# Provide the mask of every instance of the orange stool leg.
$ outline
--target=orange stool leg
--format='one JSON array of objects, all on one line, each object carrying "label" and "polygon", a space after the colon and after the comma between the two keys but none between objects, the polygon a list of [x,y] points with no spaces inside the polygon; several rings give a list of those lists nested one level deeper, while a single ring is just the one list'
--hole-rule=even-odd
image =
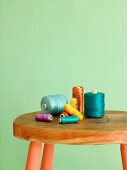
[{"label": "orange stool leg", "polygon": [[34,141],[30,142],[28,154],[26,165],[26,169],[24,170],[38,170],[40,163],[40,157],[42,146],[42,144],[37,142],[32,142]]},{"label": "orange stool leg", "polygon": [[42,159],[41,170],[52,170],[53,166],[53,162],[54,150],[54,144],[44,144],[43,156]]},{"label": "orange stool leg", "polygon": [[127,144],[121,144],[120,146],[121,152],[121,156],[122,160],[123,170],[127,170]]}]

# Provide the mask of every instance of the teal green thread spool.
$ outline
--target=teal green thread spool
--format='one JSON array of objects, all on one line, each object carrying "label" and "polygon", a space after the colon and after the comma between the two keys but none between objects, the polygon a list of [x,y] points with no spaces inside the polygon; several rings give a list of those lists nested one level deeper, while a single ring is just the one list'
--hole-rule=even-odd
[{"label": "teal green thread spool", "polygon": [[77,116],[70,116],[68,117],[61,117],[60,119],[60,123],[63,124],[76,123],[80,120],[79,119]]},{"label": "teal green thread spool", "polygon": [[103,93],[97,92],[97,90],[93,90],[92,92],[85,93],[84,97],[85,101],[84,103],[86,104],[84,104],[85,110],[85,116],[87,117],[96,118],[103,117],[105,114],[105,94]]},{"label": "teal green thread spool", "polygon": [[43,97],[41,101],[41,105],[42,113],[48,114],[49,113],[54,115],[60,113],[64,111],[64,105],[68,103],[67,99],[66,98],[63,94],[60,94],[56,95],[50,95]]}]

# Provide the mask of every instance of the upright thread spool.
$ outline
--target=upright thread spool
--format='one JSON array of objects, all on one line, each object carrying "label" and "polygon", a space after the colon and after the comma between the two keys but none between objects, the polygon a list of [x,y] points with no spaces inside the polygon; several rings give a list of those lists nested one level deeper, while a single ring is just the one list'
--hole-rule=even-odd
[{"label": "upright thread spool", "polygon": [[64,111],[64,105],[68,103],[67,99],[66,98],[63,94],[59,94],[57,95],[49,95],[45,97],[43,97],[41,101],[41,105],[42,113],[48,114],[49,113],[55,115],[53,114],[57,114],[60,113]]},{"label": "upright thread spool", "polygon": [[78,110],[78,102],[77,98],[72,98],[70,102],[70,105],[77,110]]},{"label": "upright thread spool", "polygon": [[105,114],[105,94],[100,92],[97,92],[97,90],[92,90],[92,92],[85,93],[84,97],[85,99],[85,106],[84,104],[85,108],[85,116],[88,117],[96,118],[103,117]]},{"label": "upright thread spool", "polygon": [[78,101],[78,107],[79,113],[80,111],[83,115],[84,111],[84,87],[80,86],[76,86],[72,88],[72,97],[77,99]]}]

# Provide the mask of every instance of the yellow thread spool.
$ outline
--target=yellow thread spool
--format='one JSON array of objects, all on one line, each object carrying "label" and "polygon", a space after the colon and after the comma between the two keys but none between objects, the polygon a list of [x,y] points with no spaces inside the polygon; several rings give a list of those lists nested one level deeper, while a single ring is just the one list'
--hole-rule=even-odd
[{"label": "yellow thread spool", "polygon": [[78,116],[79,120],[82,120],[83,119],[83,115],[77,110],[72,107],[71,105],[67,104],[64,106],[64,110],[71,115],[75,115]]},{"label": "yellow thread spool", "polygon": [[78,110],[78,100],[76,98],[72,98],[70,102],[70,105],[77,110]]}]

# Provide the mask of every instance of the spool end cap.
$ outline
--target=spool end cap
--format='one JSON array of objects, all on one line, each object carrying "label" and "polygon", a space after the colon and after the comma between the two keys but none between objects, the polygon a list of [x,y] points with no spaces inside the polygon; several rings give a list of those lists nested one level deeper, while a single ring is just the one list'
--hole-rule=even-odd
[{"label": "spool end cap", "polygon": [[97,89],[93,89],[92,92],[92,94],[97,94],[98,90],[97,92]]},{"label": "spool end cap", "polygon": [[45,110],[46,108],[47,110],[47,105],[46,104],[42,104],[41,107],[41,108]]}]

